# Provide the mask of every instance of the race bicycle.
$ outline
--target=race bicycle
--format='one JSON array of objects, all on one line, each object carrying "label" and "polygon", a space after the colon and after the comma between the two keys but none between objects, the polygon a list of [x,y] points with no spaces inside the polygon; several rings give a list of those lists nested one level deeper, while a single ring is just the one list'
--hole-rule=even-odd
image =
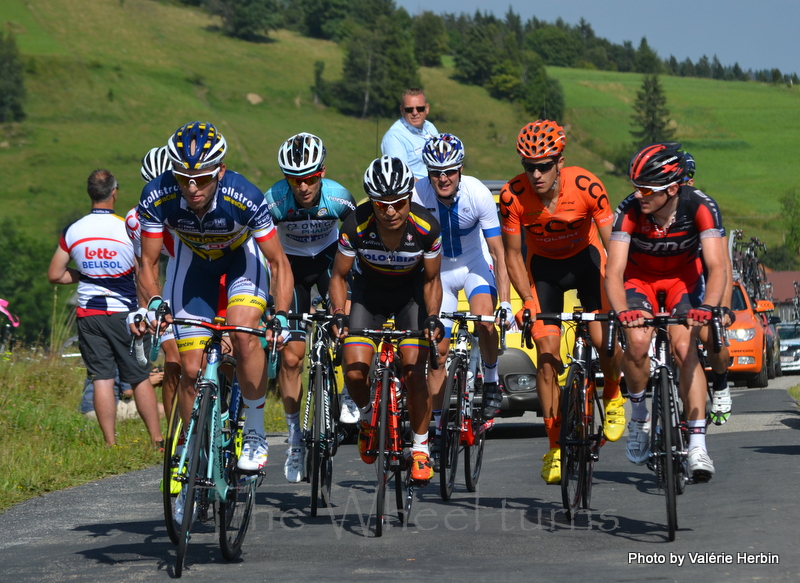
[{"label": "race bicycle", "polygon": [[[406,401],[407,393],[403,377],[399,353],[393,341],[409,338],[422,338],[425,332],[417,330],[401,331],[393,329],[393,322],[387,322],[382,329],[349,329],[349,335],[370,338],[378,345],[373,364],[372,397],[372,416],[371,425],[376,428],[377,449],[364,452],[376,456],[375,464],[377,473],[375,523],[375,537],[381,537],[386,523],[385,502],[387,484],[394,480],[398,517],[401,524],[407,523],[411,511],[414,489],[418,484],[411,478],[411,449],[413,442]],[[438,363],[430,350],[430,365],[437,369]],[[434,337],[434,330],[429,330],[430,337]]]},{"label": "race bicycle", "polygon": [[[454,488],[460,454],[464,451],[464,470],[467,489],[471,492],[476,491],[482,463],[486,432],[494,426],[494,419],[484,420],[482,412],[483,364],[475,331],[469,331],[469,322],[481,322],[494,323],[496,317],[474,315],[464,312],[442,312],[439,317],[455,321],[451,341],[453,345],[448,364],[440,422],[440,432],[436,437],[439,441],[440,462],[439,466],[440,492],[443,500],[449,500]],[[504,330],[503,322],[500,330]]]},{"label": "race bicycle", "polygon": [[592,480],[594,463],[598,460],[601,446],[605,443],[604,430],[604,410],[602,396],[598,393],[595,381],[599,366],[594,358],[589,330],[589,321],[609,322],[605,348],[610,357],[613,352],[616,336],[616,314],[587,313],[576,307],[574,312],[537,314],[536,320],[555,320],[565,323],[574,323],[575,335],[572,352],[568,356],[570,362],[565,383],[561,393],[561,425],[559,439],[561,451],[561,486],[562,502],[568,519],[573,520],[579,508],[588,509],[591,503]]},{"label": "race bicycle", "polygon": [[332,482],[333,458],[337,451],[339,442],[338,435],[339,401],[334,372],[334,363],[335,357],[332,351],[337,345],[330,333],[328,324],[333,317],[321,311],[310,314],[289,314],[288,319],[303,322],[310,328],[309,371],[301,428],[306,454],[306,480],[311,482],[310,515],[316,517],[319,503],[324,507],[330,506],[330,495]]}]

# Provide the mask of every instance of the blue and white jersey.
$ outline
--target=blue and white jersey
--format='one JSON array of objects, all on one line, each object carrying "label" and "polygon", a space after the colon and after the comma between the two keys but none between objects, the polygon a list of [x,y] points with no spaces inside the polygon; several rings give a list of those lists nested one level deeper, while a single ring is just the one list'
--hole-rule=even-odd
[{"label": "blue and white jersey", "polygon": [[171,172],[166,172],[147,184],[143,189],[138,208],[142,237],[162,237],[166,227],[198,255],[209,261],[217,259],[237,249],[252,236],[256,242],[266,241],[277,233],[273,223],[262,192],[240,174],[227,169],[222,179],[218,181],[216,193],[204,215],[200,218],[188,207],[179,187]]},{"label": "blue and white jersey", "polygon": [[137,301],[134,274],[135,255],[133,245],[128,237],[123,218],[116,215],[109,209],[93,209],[91,213],[69,226],[62,234],[59,246],[70,255],[79,272],[77,317],[82,317],[130,311],[136,308]]},{"label": "blue and white jersey", "polygon": [[318,201],[310,210],[299,206],[287,181],[283,179],[275,183],[264,195],[273,220],[277,226],[281,243],[287,255],[314,257],[330,246],[337,243],[339,234],[338,223],[345,220],[356,208],[355,201],[350,192],[337,182],[323,178]]},{"label": "blue and white jersey", "polygon": [[445,258],[451,259],[442,261],[442,271],[452,268],[454,263],[460,265],[467,265],[479,256],[487,257],[488,253],[484,238],[500,237],[501,233],[499,220],[493,196],[486,186],[477,178],[462,175],[458,191],[449,207],[438,200],[429,178],[425,177],[417,182],[412,200],[429,210],[438,220],[441,226],[442,248]]},{"label": "blue and white jersey", "polygon": [[417,179],[421,179],[427,176],[427,169],[422,160],[422,149],[429,138],[437,136],[439,132],[433,124],[426,120],[422,128],[418,129],[407,123],[404,119],[400,118],[390,128],[383,137],[381,144],[382,155],[399,158],[409,167]]}]

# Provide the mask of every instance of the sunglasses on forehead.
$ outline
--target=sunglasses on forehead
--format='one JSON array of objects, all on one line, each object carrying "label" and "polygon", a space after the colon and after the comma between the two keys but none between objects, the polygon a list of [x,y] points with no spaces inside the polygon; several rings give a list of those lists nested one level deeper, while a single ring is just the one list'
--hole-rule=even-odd
[{"label": "sunglasses on forehead", "polygon": [[522,165],[526,171],[532,173],[537,171],[541,174],[544,174],[550,171],[556,165],[556,161],[552,161],[541,163],[534,163],[522,161]]},{"label": "sunglasses on forehead", "polygon": [[409,194],[401,198],[390,201],[383,201],[375,199],[371,199],[371,202],[382,212],[387,213],[390,207],[396,212],[401,211],[408,203],[411,195]]},{"label": "sunglasses on forehead", "polygon": [[211,172],[194,175],[191,175],[180,172],[173,169],[172,172],[177,183],[183,188],[188,188],[193,182],[198,189],[204,188],[213,182],[217,177],[220,171],[220,167],[218,167]]},{"label": "sunglasses on forehead", "polygon": [[404,112],[408,114],[410,114],[414,112],[415,109],[417,113],[424,113],[427,107],[428,106],[417,106],[415,107],[403,107]]},{"label": "sunglasses on forehead", "polygon": [[647,186],[639,185],[632,181],[633,186],[635,187],[638,192],[642,194],[642,196],[647,197],[666,190],[676,182],[665,185],[656,187],[652,186]]},{"label": "sunglasses on forehead", "polygon": [[286,180],[292,185],[298,188],[304,183],[310,186],[317,184],[321,179],[322,173],[321,171],[314,174],[307,176],[303,177],[285,176]]}]

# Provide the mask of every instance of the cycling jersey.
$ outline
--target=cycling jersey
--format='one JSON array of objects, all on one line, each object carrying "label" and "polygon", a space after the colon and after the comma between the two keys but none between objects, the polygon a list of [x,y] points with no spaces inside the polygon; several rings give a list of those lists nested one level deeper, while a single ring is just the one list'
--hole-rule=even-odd
[{"label": "cycling jersey", "polygon": [[[443,257],[456,261],[460,265],[468,265],[476,256],[483,255],[483,239],[501,236],[500,226],[495,203],[490,191],[477,178],[462,175],[457,193],[449,207],[438,200],[434,189],[428,176],[416,182],[413,201],[423,206],[437,218],[441,228]],[[449,268],[448,261],[443,261],[442,267],[443,271]]]},{"label": "cycling jersey", "polygon": [[423,258],[435,258],[441,251],[441,240],[439,224],[427,210],[418,204],[412,202],[401,241],[397,249],[387,250],[381,239],[376,219],[370,201],[357,206],[356,210],[341,226],[338,250],[345,256],[355,258],[354,281],[367,280],[382,287],[394,287],[412,284],[423,268],[422,262]]},{"label": "cycling jersey", "polygon": [[81,275],[78,284],[78,297],[77,316],[80,318],[89,316],[128,312],[136,309],[137,301],[134,273],[135,260],[132,243],[127,235],[123,218],[114,214],[112,210],[95,208],[88,215],[80,219],[63,231],[60,241],[60,247],[70,255]]},{"label": "cycling jersey", "polygon": [[264,195],[273,220],[277,227],[282,245],[287,255],[313,257],[338,241],[338,221],[344,221],[355,209],[355,199],[345,188],[335,181],[323,178],[318,200],[312,208],[306,209],[298,205],[287,181],[283,179],[275,183]]},{"label": "cycling jersey", "polygon": [[688,280],[693,280],[701,276],[700,245],[703,238],[723,237],[721,218],[716,202],[698,189],[683,185],[678,192],[678,202],[673,221],[663,229],[657,224],[652,215],[642,213],[637,199],[632,194],[622,202],[616,212],[611,239],[629,243],[628,262],[625,273],[625,279],[633,278],[658,280],[673,277],[682,277]]},{"label": "cycling jersey", "polygon": [[142,191],[138,211],[144,237],[162,237],[165,227],[169,229],[196,254],[206,260],[216,260],[237,249],[252,235],[258,243],[267,240],[277,233],[262,192],[238,173],[228,170],[218,182],[216,193],[204,215],[200,218],[189,209],[171,172],[164,173],[146,185]]},{"label": "cycling jersey", "polygon": [[598,235],[593,223],[599,228],[611,223],[613,218],[606,190],[599,179],[590,172],[579,167],[563,167],[559,174],[559,190],[557,204],[554,214],[546,209],[537,195],[525,173],[518,175],[502,187],[499,204],[503,232],[518,236],[524,229],[529,261],[533,255],[559,259],[570,257],[590,245],[599,246]]}]

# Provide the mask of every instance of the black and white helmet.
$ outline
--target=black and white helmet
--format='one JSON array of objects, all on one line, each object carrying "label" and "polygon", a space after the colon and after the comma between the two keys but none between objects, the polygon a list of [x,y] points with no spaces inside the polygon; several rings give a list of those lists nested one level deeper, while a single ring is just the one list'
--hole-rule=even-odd
[{"label": "black and white helmet", "polygon": [[415,178],[408,166],[400,159],[387,156],[383,156],[371,162],[364,175],[364,190],[371,199],[396,198],[410,193],[414,189]]},{"label": "black and white helmet", "polygon": [[280,146],[278,153],[278,164],[285,175],[294,176],[304,176],[319,172],[323,167],[326,155],[326,150],[321,139],[313,134],[303,132],[291,137]]},{"label": "black and white helmet", "polygon": [[168,154],[168,149],[166,145],[159,148],[153,148],[143,157],[140,172],[142,177],[145,182],[149,182],[158,176],[172,168],[171,161]]}]

